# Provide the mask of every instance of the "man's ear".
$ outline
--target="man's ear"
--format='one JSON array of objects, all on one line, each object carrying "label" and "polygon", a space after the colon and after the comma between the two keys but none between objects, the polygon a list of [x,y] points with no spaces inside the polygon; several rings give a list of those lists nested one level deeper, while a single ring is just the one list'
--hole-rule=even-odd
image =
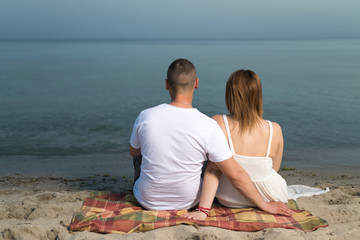
[{"label": "man's ear", "polygon": [[165,86],[166,90],[169,90],[169,84],[167,79],[165,79]]},{"label": "man's ear", "polygon": [[199,86],[199,78],[196,78],[195,83],[195,88],[196,90]]}]

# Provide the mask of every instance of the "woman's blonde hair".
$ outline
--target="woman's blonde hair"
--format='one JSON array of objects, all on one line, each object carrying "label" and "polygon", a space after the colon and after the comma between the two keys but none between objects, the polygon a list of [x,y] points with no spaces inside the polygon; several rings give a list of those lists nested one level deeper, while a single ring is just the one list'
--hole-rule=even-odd
[{"label": "woman's blonde hair", "polygon": [[233,115],[234,119],[239,122],[239,128],[240,132],[247,130],[252,130],[258,123],[263,114],[262,86],[259,78],[256,73],[250,70],[238,70],[231,74],[227,82],[226,87],[226,103],[229,113]]}]

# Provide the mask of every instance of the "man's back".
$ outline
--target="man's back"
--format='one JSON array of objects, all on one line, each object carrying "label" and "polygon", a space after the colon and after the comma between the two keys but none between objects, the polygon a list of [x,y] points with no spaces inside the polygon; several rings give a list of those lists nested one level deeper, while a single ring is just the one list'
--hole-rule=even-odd
[{"label": "man's back", "polygon": [[200,177],[203,164],[208,155],[212,161],[222,161],[228,158],[230,153],[224,136],[216,122],[194,108],[183,108],[177,107],[167,104],[160,105],[143,111],[136,120],[130,142],[133,147],[140,148],[143,157],[142,161],[140,178],[136,182],[134,188],[134,194],[140,204],[149,209],[165,210],[176,209],[188,209],[196,205],[199,200],[201,181]]}]

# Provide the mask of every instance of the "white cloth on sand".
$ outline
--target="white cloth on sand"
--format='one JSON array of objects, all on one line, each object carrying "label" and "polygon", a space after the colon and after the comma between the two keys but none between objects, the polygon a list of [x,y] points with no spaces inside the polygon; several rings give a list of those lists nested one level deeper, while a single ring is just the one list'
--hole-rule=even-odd
[{"label": "white cloth on sand", "polygon": [[318,188],[311,187],[303,185],[290,185],[287,187],[288,191],[288,199],[293,199],[295,200],[299,197],[310,197],[310,196],[322,194],[330,191],[331,190],[327,187],[325,190]]}]

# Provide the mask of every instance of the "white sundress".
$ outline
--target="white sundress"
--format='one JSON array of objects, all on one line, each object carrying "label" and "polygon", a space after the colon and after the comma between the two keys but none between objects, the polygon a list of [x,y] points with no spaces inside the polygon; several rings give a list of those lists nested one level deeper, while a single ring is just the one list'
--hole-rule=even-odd
[{"label": "white sundress", "polygon": [[[286,203],[288,202],[288,195],[286,182],[272,167],[273,162],[271,157],[269,157],[273,132],[273,128],[271,122],[268,120],[270,131],[266,156],[264,157],[253,157],[240,155],[236,154],[232,141],[229,126],[226,115],[223,115],[225,125],[228,137],[229,144],[234,158],[240,166],[244,168],[257,188],[264,200],[268,202],[273,201],[280,201]],[[234,188],[228,179],[223,175],[222,175],[216,195],[217,199],[222,205],[233,208],[253,207],[256,206]]]}]

